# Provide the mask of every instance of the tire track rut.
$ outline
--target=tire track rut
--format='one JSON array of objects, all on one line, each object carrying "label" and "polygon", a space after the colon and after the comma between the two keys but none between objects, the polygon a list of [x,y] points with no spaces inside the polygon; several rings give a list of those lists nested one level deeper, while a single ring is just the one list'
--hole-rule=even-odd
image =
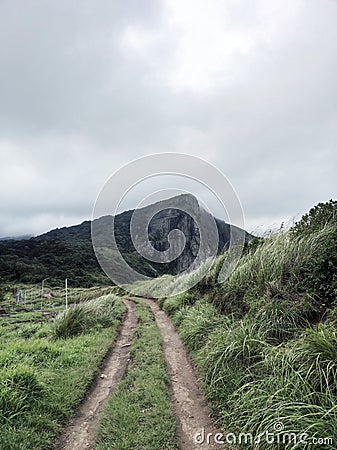
[{"label": "tire track rut", "polygon": [[105,359],[104,365],[100,369],[101,375],[97,377],[85,399],[83,401],[69,425],[65,428],[63,433],[56,443],[55,450],[76,450],[93,449],[95,441],[97,428],[99,423],[100,414],[110,394],[116,390],[126,371],[130,357],[129,347],[133,339],[134,331],[137,325],[137,320],[134,302],[125,299],[124,303],[127,308],[126,316],[122,323],[117,339],[114,343]]},{"label": "tire track rut", "polygon": [[[163,346],[172,392],[171,399],[177,423],[177,432],[181,450],[195,450],[199,449],[218,450],[224,450],[224,446],[219,444],[214,444],[214,436],[221,432],[215,428],[210,418],[210,411],[204,396],[200,393],[198,378],[191,362],[187,351],[173,325],[170,319],[158,306],[153,300],[144,298],[142,299],[150,306],[155,318],[158,327],[162,336]],[[204,428],[206,433],[213,433],[209,443],[205,442],[198,444],[194,441],[196,433],[200,432]]]}]

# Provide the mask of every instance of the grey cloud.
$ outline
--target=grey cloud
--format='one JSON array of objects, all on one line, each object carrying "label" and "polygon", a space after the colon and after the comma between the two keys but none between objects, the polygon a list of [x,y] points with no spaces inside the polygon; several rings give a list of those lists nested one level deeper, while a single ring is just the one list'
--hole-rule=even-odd
[{"label": "grey cloud", "polygon": [[[2,161],[0,168],[0,187],[1,209],[0,235],[10,234],[11,228],[20,234],[35,228],[38,232],[73,220],[88,217],[99,189],[107,177],[121,165],[136,157],[154,152],[181,151],[204,157],[224,171],[238,192],[246,214],[247,225],[250,229],[260,222],[265,226],[304,211],[317,202],[336,197],[337,85],[337,51],[336,4],[331,1],[283,2],[286,8],[299,8],[282,32],[260,37],[262,31],[257,5],[264,2],[236,2],[227,15],[219,6],[219,16],[233,32],[257,37],[255,44],[242,56],[239,52],[229,65],[219,52],[219,69],[209,88],[201,89],[175,88],[170,81],[182,31],[172,22],[166,1],[116,2],[87,0],[79,3],[45,1],[23,2],[4,0],[0,6],[0,150]],[[150,35],[150,44],[139,52],[126,44],[125,35],[131,28]],[[205,64],[202,53],[194,74]],[[207,35],[210,30],[199,30]]]}]

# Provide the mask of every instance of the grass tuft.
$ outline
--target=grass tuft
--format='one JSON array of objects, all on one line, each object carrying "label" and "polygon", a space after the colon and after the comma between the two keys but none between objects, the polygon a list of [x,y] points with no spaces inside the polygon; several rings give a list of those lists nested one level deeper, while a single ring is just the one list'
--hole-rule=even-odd
[{"label": "grass tuft", "polygon": [[220,328],[223,324],[223,319],[218,314],[215,306],[205,301],[199,301],[198,303],[186,310],[179,326],[180,335],[186,346],[190,350],[197,350],[203,346],[209,334],[216,328]]},{"label": "grass tuft", "polygon": [[118,311],[120,307],[119,303],[116,304],[117,296],[107,295],[93,300],[85,301],[79,304],[72,306],[67,310],[63,312],[56,317],[52,331],[54,339],[68,338],[79,334],[91,328],[100,327],[108,327],[112,325],[118,315]]}]

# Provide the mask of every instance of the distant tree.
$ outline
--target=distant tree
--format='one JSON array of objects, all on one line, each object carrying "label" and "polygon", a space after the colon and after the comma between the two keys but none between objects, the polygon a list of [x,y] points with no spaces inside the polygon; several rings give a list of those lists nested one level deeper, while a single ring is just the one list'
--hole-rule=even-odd
[{"label": "distant tree", "polygon": [[320,203],[315,206],[309,210],[309,212],[303,215],[300,221],[297,222],[291,230],[297,234],[308,233],[320,230],[326,226],[330,224],[337,224],[337,201],[332,199],[325,203]]},{"label": "distant tree", "polygon": [[320,254],[314,259],[309,260],[302,268],[302,279],[301,283],[303,290],[312,294],[326,304],[330,304],[336,299],[337,289],[337,201],[331,200],[325,203],[319,203],[314,207],[298,221],[290,231],[297,236],[305,238],[328,227],[320,240],[321,248]]}]

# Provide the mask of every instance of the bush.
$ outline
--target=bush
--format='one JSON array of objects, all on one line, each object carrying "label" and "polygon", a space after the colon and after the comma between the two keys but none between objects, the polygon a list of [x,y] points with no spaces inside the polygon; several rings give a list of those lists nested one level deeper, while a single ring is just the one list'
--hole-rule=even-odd
[{"label": "bush", "polygon": [[301,288],[310,292],[316,295],[327,303],[331,303],[336,299],[337,285],[337,201],[331,200],[325,203],[320,203],[314,207],[297,222],[290,232],[295,236],[304,237],[308,239],[316,233],[321,234],[321,244],[319,252],[303,266],[301,277],[302,277]]},{"label": "bush", "polygon": [[298,284],[300,291],[307,292],[319,299],[330,306],[336,298],[337,288],[337,225],[328,225],[322,231],[315,233],[320,237],[319,247],[313,256],[313,257],[304,262],[299,273],[299,282]]},{"label": "bush", "polygon": [[335,225],[337,222],[337,201],[331,200],[325,203],[320,203],[310,209],[310,211],[302,216],[301,220],[294,225],[291,230],[295,235],[301,235],[310,234],[314,232],[320,231],[329,225]]}]

